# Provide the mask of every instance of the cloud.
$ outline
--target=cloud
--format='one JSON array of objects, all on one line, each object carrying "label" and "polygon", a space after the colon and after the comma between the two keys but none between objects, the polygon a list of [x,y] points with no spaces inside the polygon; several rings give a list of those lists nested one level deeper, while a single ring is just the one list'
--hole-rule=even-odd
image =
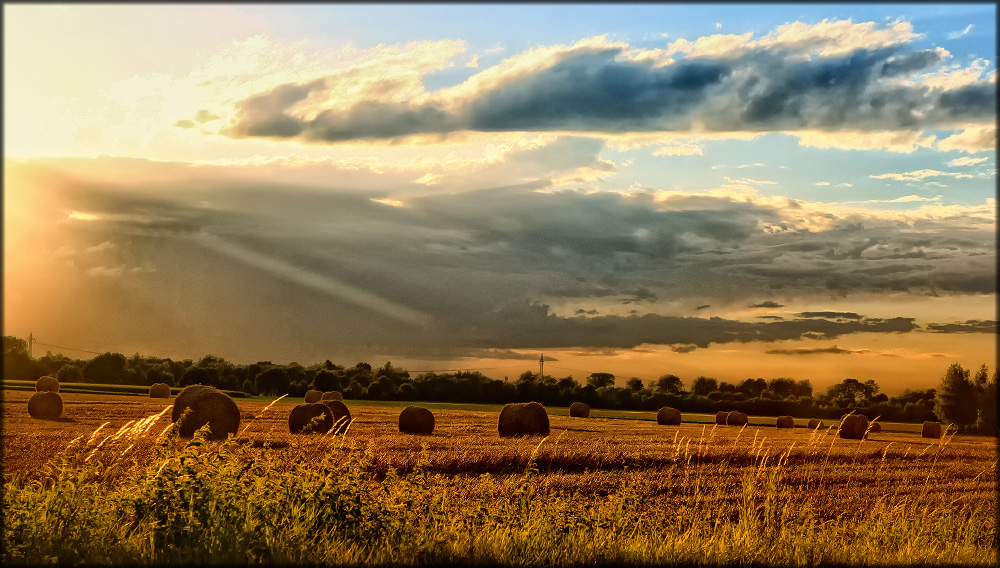
[{"label": "cloud", "polygon": [[922,197],[915,195],[909,195],[889,200],[867,200],[868,203],[901,203],[924,202],[931,202],[940,201],[942,196],[926,197]]},{"label": "cloud", "polygon": [[653,156],[664,156],[687,155],[703,155],[703,147],[701,144],[693,143],[679,143],[672,145],[662,146],[658,148],[653,152]]},{"label": "cloud", "polygon": [[880,149],[900,153],[911,153],[920,148],[933,147],[936,136],[924,136],[922,131],[902,130],[875,132],[856,130],[838,130],[834,131],[808,130],[789,133],[799,138],[799,144],[803,146],[847,150],[873,150]]},{"label": "cloud", "polygon": [[429,327],[433,322],[432,317],[418,311],[388,300],[365,290],[337,280],[328,275],[303,269],[276,257],[259,253],[241,245],[224,240],[209,234],[200,234],[195,238],[198,244],[218,253],[228,256],[253,267],[299,285],[317,290],[341,300],[364,307],[389,318],[405,324],[420,327]]},{"label": "cloud", "polygon": [[696,307],[695,310],[700,310],[705,309],[711,307],[711,305],[707,304],[703,305],[701,305]]},{"label": "cloud", "polygon": [[973,24],[969,24],[964,30],[950,32],[947,36],[949,40],[954,40],[962,37],[968,34],[972,29],[974,27]]},{"label": "cloud", "polygon": [[98,266],[88,269],[84,272],[89,276],[99,278],[116,278],[121,277],[125,269],[124,265],[111,267]]},{"label": "cloud", "polygon": [[814,185],[819,186],[829,186],[830,184],[829,182],[821,181],[823,182],[818,182],[814,183]]},{"label": "cloud", "polygon": [[[544,179],[476,188],[487,174],[470,168],[471,180],[441,178],[452,187],[439,192],[413,183],[425,166],[383,171],[327,163],[286,165],[272,173],[268,164],[198,165],[104,158],[100,159],[9,161],[10,180],[21,180],[21,170],[38,168],[66,181],[35,188],[47,204],[31,226],[46,237],[14,252],[38,291],[29,296],[53,299],[44,309],[59,314],[63,326],[101,318],[101,333],[131,335],[152,342],[167,333],[188,350],[238,349],[246,358],[295,353],[294,359],[360,352],[431,359],[441,355],[456,356],[474,349],[624,348],[646,343],[681,346],[840,336],[855,333],[903,333],[917,329],[912,313],[886,319],[842,317],[847,311],[780,320],[681,317],[695,306],[785,307],[771,298],[792,298],[814,304],[836,298],[992,294],[996,291],[995,201],[966,206],[931,204],[904,211],[885,211],[759,195],[750,188],[724,186],[705,192],[638,190],[626,193],[560,190]],[[572,138],[500,153],[491,177],[498,183],[513,164],[529,169],[535,160],[563,159],[568,171],[591,159],[603,143]],[[56,249],[81,250],[89,245],[103,247],[118,258],[99,267],[42,264]],[[158,268],[156,274],[129,271],[136,266]],[[74,303],[66,291],[94,301]],[[116,311],[101,315],[95,306],[114,306]],[[297,170],[321,167],[306,178]],[[400,187],[421,192],[399,195]]]},{"label": "cloud", "polygon": [[997,333],[997,322],[992,320],[981,321],[979,320],[969,320],[962,323],[936,324],[928,324],[925,328],[929,331],[941,333]]},{"label": "cloud", "polygon": [[652,314],[626,316],[562,317],[551,314],[547,305],[524,301],[508,305],[487,315],[485,326],[458,328],[475,344],[489,344],[513,348],[525,342],[550,348],[569,347],[604,347],[629,348],[644,344],[673,345],[694,345],[703,349],[710,345],[735,342],[772,341],[813,337],[831,339],[845,334],[862,332],[879,333],[909,332],[918,329],[911,318],[874,319],[868,318],[851,322],[810,319],[769,322],[744,322],[716,317],[706,318],[661,316]]},{"label": "cloud", "polygon": [[828,347],[806,348],[784,349],[776,349],[764,351],[767,354],[790,355],[837,354],[865,354],[871,351],[867,349],[853,350],[841,348],[835,345]]},{"label": "cloud", "polygon": [[973,153],[996,150],[996,125],[973,125],[965,128],[962,132],[950,136],[938,142],[937,147],[943,151],[955,150],[968,153]]},{"label": "cloud", "polygon": [[104,241],[100,243],[100,244],[85,248],[83,252],[90,253],[96,253],[105,251],[114,250],[118,246],[110,241]]},{"label": "cloud", "polygon": [[[235,137],[262,137],[318,143],[384,139],[466,131],[493,132],[544,131],[625,133],[636,132],[899,131],[909,132],[959,122],[992,122],[995,118],[995,85],[983,80],[947,89],[905,82],[906,78],[941,63],[949,54],[941,49],[912,51],[906,43],[916,36],[908,23],[897,22],[883,28],[847,20],[810,26],[795,22],[754,43],[750,34],[709,36],[693,42],[679,40],[663,51],[637,50],[601,37],[589,38],[568,46],[541,47],[514,56],[495,66],[481,71],[459,85],[430,94],[423,87],[420,75],[439,68],[465,47],[457,44],[419,46],[430,54],[422,67],[407,74],[393,66],[388,80],[375,72],[376,61],[367,61],[363,73],[348,65],[322,77],[278,84],[243,98],[227,115],[232,119],[220,132]],[[346,91],[343,85],[356,75],[365,79]],[[894,148],[908,146],[905,140],[881,140]],[[805,144],[820,143],[816,134],[804,136]],[[927,142],[910,134],[909,147]],[[672,55],[686,55],[675,62]],[[402,59],[406,52],[392,54]]]},{"label": "cloud", "polygon": [[950,161],[947,165],[954,166],[966,166],[973,165],[984,162],[989,159],[985,157],[979,158],[962,157]]},{"label": "cloud", "polygon": [[757,180],[749,178],[732,178],[728,176],[724,176],[724,179],[728,182],[733,184],[752,185],[776,185],[776,182],[772,181],[764,180]]},{"label": "cloud", "polygon": [[902,173],[891,173],[868,176],[874,179],[891,179],[899,181],[916,181],[931,177],[943,177],[968,178],[973,177],[969,174],[954,172],[945,172],[929,169],[923,169],[914,171]]},{"label": "cloud", "polygon": [[859,320],[864,317],[854,312],[844,312],[822,311],[820,312],[803,312],[798,314],[798,317],[807,318],[846,319],[852,319]]}]

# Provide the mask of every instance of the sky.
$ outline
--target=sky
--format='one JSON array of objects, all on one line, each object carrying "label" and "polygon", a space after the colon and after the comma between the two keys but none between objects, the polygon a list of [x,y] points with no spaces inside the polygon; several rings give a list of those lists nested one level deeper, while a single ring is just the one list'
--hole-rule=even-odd
[{"label": "sky", "polygon": [[887,393],[936,386],[950,364],[996,368],[996,4],[310,4],[304,5],[4,4],[4,335],[38,338],[33,350],[86,358],[106,351],[196,360],[209,353],[237,363],[386,363],[414,371],[467,369],[513,379],[545,357],[545,374],[582,380],[592,371],[650,380],[672,372],[689,386],[695,377],[809,379],[818,390],[847,378],[877,381]]}]

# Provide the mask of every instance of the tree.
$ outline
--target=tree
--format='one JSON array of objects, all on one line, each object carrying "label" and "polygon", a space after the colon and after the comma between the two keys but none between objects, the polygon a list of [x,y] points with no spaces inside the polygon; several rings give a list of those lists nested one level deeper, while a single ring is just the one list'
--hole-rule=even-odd
[{"label": "tree", "polygon": [[568,376],[558,380],[556,385],[561,389],[567,389],[565,390],[575,391],[580,388],[579,382],[575,380],[572,376]]},{"label": "tree", "polygon": [[975,424],[978,418],[979,410],[979,392],[969,376],[970,372],[966,370],[958,363],[954,363],[949,367],[936,391],[935,406],[935,413],[940,417],[952,423],[961,428]]},{"label": "tree", "polygon": [[977,373],[974,379],[974,383],[978,391],[980,403],[979,407],[977,424],[983,433],[991,435],[997,435],[997,424],[996,420],[997,408],[997,369],[995,369],[991,380],[988,376],[988,367],[984,364]]},{"label": "tree", "polygon": [[28,354],[28,344],[26,340],[11,336],[2,336],[4,357],[17,356],[22,356],[27,358]]},{"label": "tree", "polygon": [[600,373],[593,373],[587,377],[587,384],[597,389],[604,387],[612,387],[615,383],[615,375],[611,373],[598,372]]},{"label": "tree", "polygon": [[776,378],[771,380],[767,383],[769,391],[777,397],[782,399],[796,395],[796,383],[793,379],[785,378]]},{"label": "tree", "polygon": [[825,394],[825,398],[839,407],[844,408],[859,404],[859,399],[870,400],[867,393],[871,392],[872,384],[877,391],[877,385],[874,385],[874,381],[869,381],[864,384],[857,380],[852,378],[846,378],[841,383],[832,385],[827,390]]},{"label": "tree", "polygon": [[312,385],[317,390],[325,392],[337,390],[341,388],[340,383],[340,379],[337,373],[331,370],[325,368],[316,373]]},{"label": "tree", "polygon": [[54,377],[58,379],[60,383],[76,383],[83,382],[83,373],[81,368],[75,365],[63,365]]},{"label": "tree", "polygon": [[717,379],[700,376],[692,382],[691,392],[696,395],[705,396],[714,391],[718,390],[718,383]]},{"label": "tree", "polygon": [[678,395],[683,393],[683,384],[680,378],[672,374],[665,374],[657,379],[654,384],[657,391],[670,394],[676,394]]},{"label": "tree", "polygon": [[96,356],[87,363],[82,371],[86,382],[97,383],[124,384],[127,376],[126,368],[127,360],[123,354],[107,352]]},{"label": "tree", "polygon": [[198,384],[207,385],[215,385],[217,381],[216,374],[208,369],[196,366],[192,366],[185,371],[181,377],[180,386],[186,386]]},{"label": "tree", "polygon": [[760,397],[763,392],[767,389],[768,385],[767,381],[761,378],[753,379],[747,378],[738,385],[737,389],[749,398],[753,398]]},{"label": "tree", "polygon": [[285,394],[289,386],[289,377],[284,367],[274,366],[261,371],[255,378],[254,381],[255,392],[259,395],[273,395]]},{"label": "tree", "polygon": [[626,388],[632,391],[637,392],[643,390],[644,386],[642,380],[636,377],[631,377],[626,382]]},{"label": "tree", "polygon": [[804,397],[811,398],[813,394],[813,388],[809,380],[803,379],[796,382],[795,394],[800,397]]}]

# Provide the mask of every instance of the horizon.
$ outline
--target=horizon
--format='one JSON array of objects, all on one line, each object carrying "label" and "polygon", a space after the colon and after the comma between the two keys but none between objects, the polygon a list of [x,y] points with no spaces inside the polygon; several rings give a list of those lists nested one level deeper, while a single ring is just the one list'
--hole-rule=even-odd
[{"label": "horizon", "polygon": [[602,371],[648,381],[672,373],[688,384],[700,375],[736,384],[747,377],[808,379],[818,392],[846,378],[877,381],[886,393],[936,387],[950,364],[996,369],[996,8],[995,4],[725,5],[641,5],[4,5],[4,335],[35,338],[75,353],[114,352],[195,361],[210,353],[234,363],[392,362],[399,369],[480,369],[492,379],[537,368],[540,354],[557,377]]}]

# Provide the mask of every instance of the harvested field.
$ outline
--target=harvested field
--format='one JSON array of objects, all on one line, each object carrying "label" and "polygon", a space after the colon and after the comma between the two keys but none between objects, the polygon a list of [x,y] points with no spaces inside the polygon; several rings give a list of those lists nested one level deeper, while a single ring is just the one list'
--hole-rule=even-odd
[{"label": "harvested field", "polygon": [[[608,491],[625,478],[640,477],[660,488],[655,491],[670,496],[684,491],[676,482],[688,478],[696,471],[709,476],[721,469],[753,468],[761,456],[776,460],[787,451],[788,482],[807,486],[820,480],[833,492],[830,514],[841,511],[845,502],[875,498],[886,491],[901,493],[928,490],[961,504],[981,500],[995,501],[995,439],[971,436],[955,436],[944,445],[914,433],[883,432],[863,441],[838,439],[835,427],[815,434],[803,429],[785,430],[753,426],[738,428],[685,423],[667,430],[650,421],[593,418],[584,423],[563,414],[551,413],[551,434],[538,450],[538,467],[546,473],[544,485],[596,495]],[[381,473],[390,468],[412,468],[425,448],[431,471],[452,475],[514,475],[522,473],[541,438],[501,438],[496,433],[497,412],[435,409],[435,433],[417,439],[398,432],[398,408],[391,406],[364,406],[361,401],[348,401],[354,420],[344,441],[350,446],[375,448],[372,466]],[[89,437],[96,428],[108,421],[100,436],[114,432],[128,423],[154,415],[171,406],[170,401],[132,397],[65,393],[63,418],[56,422],[29,418],[26,402],[31,392],[4,391],[4,475],[38,475],[43,465],[79,436]],[[270,402],[236,400],[243,418],[238,436],[260,445],[266,442],[304,442],[288,432],[288,414],[297,402],[279,401],[262,413]],[[169,410],[154,423],[145,439],[132,440],[134,456],[148,452],[153,438],[170,424]],[[934,466],[933,482],[928,482],[927,467]],[[312,451],[323,451],[321,440]],[[847,508],[847,513],[864,509]]]},{"label": "harvested field", "polygon": [[[111,496],[124,482],[137,491],[151,483],[183,483],[183,477],[159,476],[160,469],[182,467],[178,455],[198,456],[208,480],[219,478],[218,492],[240,487],[222,481],[251,467],[258,484],[300,479],[306,488],[326,480],[339,480],[340,492],[356,486],[358,507],[388,507],[411,532],[394,544],[376,545],[362,532],[353,546],[369,546],[381,563],[422,563],[429,552],[416,539],[447,542],[451,549],[437,560],[464,562],[474,553],[504,564],[519,556],[502,548],[527,525],[550,533],[544,541],[521,543],[540,558],[533,563],[557,564],[551,542],[565,548],[582,535],[597,540],[575,556],[577,562],[598,557],[609,563],[642,559],[653,563],[702,560],[703,547],[711,546],[713,563],[764,557],[780,564],[803,563],[781,551],[796,547],[818,547],[814,561],[852,563],[893,546],[890,561],[927,563],[952,562],[954,539],[966,539],[961,557],[975,564],[992,557],[996,506],[996,439],[947,435],[940,440],[921,438],[919,432],[885,432],[860,440],[840,439],[834,427],[818,430],[773,428],[774,418],[752,417],[745,428],[686,422],[666,429],[656,424],[654,411],[643,419],[593,418],[582,422],[556,409],[550,413],[550,437],[500,438],[497,432],[498,410],[470,410],[435,407],[435,431],[429,436],[411,436],[398,432],[399,406],[348,401],[354,421],[345,435],[296,436],[288,432],[288,412],[302,400],[236,401],[242,420],[236,443],[208,442],[202,445],[170,436],[170,403],[161,399],[66,393],[63,419],[38,421],[27,416],[27,392],[6,390],[3,405],[4,477],[14,487],[26,487],[25,480],[53,475],[53,458],[63,454],[80,466],[90,460],[90,484]],[[282,538],[267,545],[308,563],[360,562],[331,540],[321,547]],[[234,508],[248,498],[279,511],[286,508],[264,484],[261,490],[234,498]],[[766,531],[786,525],[794,529],[783,534],[787,544],[776,548]],[[619,526],[641,531],[640,541],[616,540]],[[145,564],[165,553],[154,548],[131,560]],[[749,509],[755,512],[746,536],[736,533]],[[14,509],[21,519],[32,519],[33,501]],[[932,511],[933,532],[924,533],[926,521],[912,511]],[[103,548],[78,544],[91,554],[80,558],[102,559]],[[916,552],[900,543],[931,536]],[[262,528],[247,525],[244,538],[255,539]],[[963,536],[948,536],[947,526],[962,526]],[[101,519],[119,505],[110,501]],[[225,446],[228,463],[217,460]],[[472,552],[486,541],[492,549]],[[619,552],[601,557],[609,545]],[[677,544],[693,538],[690,550]],[[746,553],[746,537],[756,552]]]}]

